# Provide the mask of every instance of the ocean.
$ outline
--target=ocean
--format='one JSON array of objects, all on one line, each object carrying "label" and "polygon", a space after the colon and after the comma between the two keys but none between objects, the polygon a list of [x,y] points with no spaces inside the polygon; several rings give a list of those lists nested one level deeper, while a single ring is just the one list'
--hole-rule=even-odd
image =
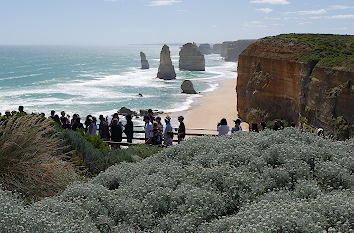
[{"label": "ocean", "polygon": [[[170,46],[171,56],[177,75],[177,79],[170,81],[161,80],[156,78],[159,62],[160,53],[162,46],[154,45],[131,45],[133,46],[115,47],[26,46],[0,46],[0,111],[3,115],[6,110],[17,110],[19,105],[23,105],[27,113],[35,112],[49,114],[52,109],[58,113],[63,110],[69,114],[78,113],[82,118],[89,114],[96,116],[102,114],[106,116],[111,115],[123,106],[135,110],[150,108],[165,112],[174,112],[187,110],[195,100],[199,97],[216,89],[222,80],[236,78],[236,63],[226,62],[218,55],[214,54],[205,56],[206,60],[206,72],[199,72],[179,71],[178,64],[180,46]],[[202,93],[197,95],[187,95],[181,93],[180,84],[186,79],[192,80],[196,90]],[[140,50],[145,53],[150,64],[150,70],[140,70]],[[143,94],[144,98],[138,97],[139,93]]]}]

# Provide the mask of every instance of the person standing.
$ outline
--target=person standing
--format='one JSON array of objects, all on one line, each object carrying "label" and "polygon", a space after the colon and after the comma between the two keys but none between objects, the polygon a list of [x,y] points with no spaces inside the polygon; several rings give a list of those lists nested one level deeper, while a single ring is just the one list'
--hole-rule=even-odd
[{"label": "person standing", "polygon": [[167,133],[169,132],[173,132],[173,129],[170,122],[171,121],[171,117],[170,116],[166,116],[165,118],[166,128],[165,126],[164,136],[165,140],[167,137]]},{"label": "person standing", "polygon": [[227,124],[227,120],[225,118],[221,119],[221,120],[217,127],[218,135],[219,136],[223,136],[228,134],[230,129],[229,130],[229,126]]},{"label": "person standing", "polygon": [[125,133],[127,137],[127,141],[128,143],[132,143],[133,136],[134,132],[134,126],[132,121],[132,117],[131,115],[127,115],[126,118],[127,123],[125,125],[124,133]]},{"label": "person standing", "polygon": [[179,116],[178,119],[178,120],[180,124],[178,130],[178,144],[180,144],[185,138],[186,131],[184,122],[182,121],[184,121],[184,117],[183,116]]},{"label": "person standing", "polygon": [[150,144],[152,143],[153,133],[153,129],[152,125],[150,121],[150,118],[147,116],[144,117],[145,127],[145,142],[146,144]]},{"label": "person standing", "polygon": [[[120,124],[119,123],[119,119],[117,118],[113,118],[111,124],[111,141],[116,142],[121,142],[122,140],[122,129]],[[118,144],[113,144],[112,148],[113,147],[115,149],[120,148],[120,145]]]},{"label": "person standing", "polygon": [[154,117],[152,109],[148,109],[148,115],[147,115],[149,118],[151,123],[153,124],[155,120],[155,117]]},{"label": "person standing", "polygon": [[100,138],[104,141],[108,141],[109,137],[109,127],[107,123],[105,117],[104,119],[103,115],[100,115],[99,118],[100,122],[99,127],[99,132]]},{"label": "person standing", "polygon": [[238,119],[234,121],[235,125],[232,129],[231,132],[231,133],[235,133],[240,131],[244,131],[243,130],[241,126],[241,121],[242,120]]},{"label": "person standing", "polygon": [[88,120],[90,120],[90,124],[88,130],[88,134],[89,132],[90,136],[94,136],[97,135],[97,123],[96,125],[97,120],[96,117],[93,117]]},{"label": "person standing", "polygon": [[161,117],[157,116],[159,117],[156,117],[156,121],[158,130],[157,132],[159,140],[159,144],[162,144],[163,132],[163,128],[164,128],[161,122]]}]

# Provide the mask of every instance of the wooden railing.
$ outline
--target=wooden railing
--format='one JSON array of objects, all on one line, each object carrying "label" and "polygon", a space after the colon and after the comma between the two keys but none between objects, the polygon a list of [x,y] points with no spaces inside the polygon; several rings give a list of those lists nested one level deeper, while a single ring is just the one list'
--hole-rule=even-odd
[{"label": "wooden railing", "polygon": [[[104,141],[107,143],[111,145],[132,146],[131,145],[143,144],[141,143],[134,143],[122,142]],[[211,136],[216,136],[216,134],[195,133],[188,133],[186,132],[186,136],[192,137]],[[186,131],[188,130],[191,131],[214,131],[216,132],[217,130],[210,129],[192,128],[186,128]],[[145,137],[133,137],[132,140],[135,141],[145,141]],[[145,134],[145,131],[143,130],[134,130],[133,133],[136,134]],[[144,128],[144,126],[134,126],[134,128]],[[178,133],[177,132],[173,132],[173,136],[178,135]],[[124,140],[128,139],[127,138],[126,136],[121,138]],[[174,131],[176,131],[179,129],[177,128],[173,128]],[[178,140],[174,139],[173,142],[178,142]]]}]

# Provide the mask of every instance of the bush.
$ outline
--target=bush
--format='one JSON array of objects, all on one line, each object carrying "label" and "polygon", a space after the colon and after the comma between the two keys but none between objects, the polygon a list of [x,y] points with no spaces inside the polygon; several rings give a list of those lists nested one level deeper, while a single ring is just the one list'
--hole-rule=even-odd
[{"label": "bush", "polygon": [[98,174],[114,164],[119,163],[124,161],[129,162],[135,162],[141,159],[134,151],[126,150],[113,150],[105,149],[101,150],[94,147],[92,143],[88,141],[78,132],[70,130],[63,130],[60,135],[60,136],[66,143],[69,147],[69,149],[75,151],[74,158],[77,154],[82,165],[86,167],[88,172],[91,174]]},{"label": "bush", "polygon": [[[123,163],[111,167],[88,183],[72,185],[59,197],[47,199],[29,207],[27,212],[23,213],[25,219],[34,212],[39,213],[47,211],[51,214],[56,213],[53,221],[60,221],[60,227],[75,224],[76,229],[85,233],[83,219],[93,228],[89,231],[96,231],[102,224],[109,229],[114,229],[121,225],[135,226],[145,230],[171,232],[314,232],[331,231],[352,232],[354,228],[354,175],[353,140],[342,142],[330,142],[308,133],[303,133],[291,128],[280,131],[266,131],[259,133],[240,132],[231,136],[194,138],[179,145],[165,150],[138,163]],[[38,221],[35,215],[29,223],[19,222],[16,228],[25,231]],[[0,229],[18,220],[13,215],[0,222]],[[68,220],[73,213],[77,213],[76,221]]]},{"label": "bush", "polygon": [[73,169],[69,164],[62,161],[63,156],[64,146],[57,136],[57,131],[50,124],[50,120],[45,120],[39,116],[28,115],[28,116],[13,117],[5,121],[0,124],[0,183],[5,189],[19,192],[29,199],[39,199],[44,197],[57,195],[70,183],[73,178]]}]

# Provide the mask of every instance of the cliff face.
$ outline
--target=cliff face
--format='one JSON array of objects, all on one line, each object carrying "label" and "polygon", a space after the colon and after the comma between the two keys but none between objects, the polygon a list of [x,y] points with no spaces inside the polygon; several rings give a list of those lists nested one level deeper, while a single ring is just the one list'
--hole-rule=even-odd
[{"label": "cliff face", "polygon": [[158,78],[166,80],[171,80],[176,78],[176,75],[174,67],[171,60],[169,47],[166,45],[164,45],[161,51],[160,56],[160,63],[157,76]]},{"label": "cliff face", "polygon": [[181,70],[196,71],[205,71],[205,60],[204,55],[202,55],[198,48],[195,44],[190,43],[186,43],[188,44],[183,45],[179,54],[180,56],[179,63],[179,67]]},{"label": "cliff face", "polygon": [[297,123],[305,120],[311,125],[317,127],[323,127],[328,130],[333,130],[333,118],[341,116],[350,124],[354,124],[354,89],[352,84],[354,83],[354,74],[353,70],[340,67],[335,67],[327,68],[312,62],[304,62],[299,60],[299,57],[306,53],[310,53],[316,48],[310,43],[271,37],[259,40],[250,46],[239,56],[238,67],[237,93],[238,105],[238,111],[241,118],[248,121],[252,121],[252,117],[250,113],[255,111],[264,116],[268,114],[272,119],[281,118]]},{"label": "cliff face", "polygon": [[237,61],[240,54],[250,45],[256,41],[254,40],[239,40],[237,41],[223,42],[221,48],[221,56],[225,58],[225,61],[233,61],[233,62]]}]

